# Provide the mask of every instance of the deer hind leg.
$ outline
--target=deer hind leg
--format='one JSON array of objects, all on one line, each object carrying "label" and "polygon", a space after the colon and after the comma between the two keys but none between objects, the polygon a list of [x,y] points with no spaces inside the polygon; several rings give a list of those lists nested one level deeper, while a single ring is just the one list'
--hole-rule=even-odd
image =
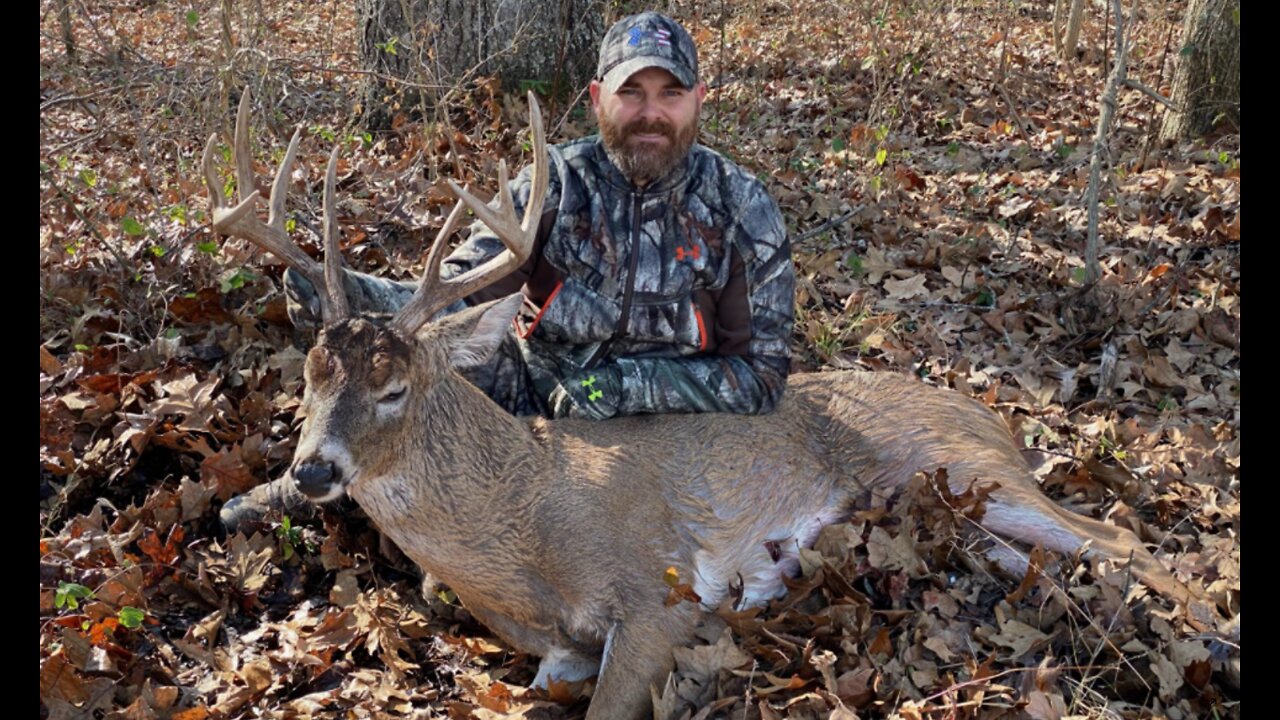
[{"label": "deer hind leg", "polygon": [[520,623],[501,613],[481,608],[468,607],[469,611],[488,628],[492,630],[508,644],[519,651],[542,657],[533,683],[534,687],[548,689],[550,679],[569,683],[598,675],[601,664],[600,650],[578,642],[557,628],[534,626]]},{"label": "deer hind leg", "polygon": [[[1054,503],[1035,487],[1024,491],[1010,491],[1012,484],[1002,482],[1002,487],[992,493],[981,522],[983,527],[1004,538],[1031,545],[1038,544],[1052,551],[1069,554],[1078,552],[1087,540],[1093,541],[1086,556],[1108,558],[1122,563],[1130,562],[1134,575],[1160,594],[1184,602],[1195,598],[1193,592],[1166,570],[1133,533],[1125,529],[1070,512]],[[1016,570],[1018,565],[1005,547],[990,556],[1001,566]],[[1025,559],[1020,566],[1026,568]]]},{"label": "deer hind leg", "polygon": [[650,614],[633,613],[622,621],[615,623],[607,635],[599,680],[585,720],[630,720],[650,716],[651,686],[662,688],[674,664],[673,647],[686,641],[691,634],[698,616],[697,607],[689,603],[681,603],[675,607],[650,609]]}]

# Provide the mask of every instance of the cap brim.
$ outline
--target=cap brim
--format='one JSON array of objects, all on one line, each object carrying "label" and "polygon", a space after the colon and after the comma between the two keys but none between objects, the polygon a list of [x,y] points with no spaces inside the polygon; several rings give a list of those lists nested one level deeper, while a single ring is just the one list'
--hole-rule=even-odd
[{"label": "cap brim", "polygon": [[668,58],[657,56],[644,56],[630,59],[621,63],[610,70],[601,81],[609,93],[616,93],[620,86],[629,78],[637,72],[652,67],[657,67],[668,71],[689,90],[696,84],[696,79],[688,68]]}]

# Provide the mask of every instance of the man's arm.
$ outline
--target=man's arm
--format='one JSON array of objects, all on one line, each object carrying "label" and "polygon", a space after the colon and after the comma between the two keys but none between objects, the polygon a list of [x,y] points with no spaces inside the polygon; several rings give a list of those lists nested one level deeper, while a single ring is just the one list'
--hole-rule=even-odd
[{"label": "man's arm", "polygon": [[[716,309],[715,336],[718,343],[714,355],[684,358],[619,358],[569,380],[572,384],[591,383],[582,391],[576,391],[572,409],[566,405],[557,413],[591,417],[653,413],[704,412],[764,413],[772,411],[781,397],[789,369],[790,344],[794,323],[794,269],[782,219],[775,203],[762,189],[740,218],[742,236],[734,249],[729,282],[714,298]],[[593,402],[590,398],[596,388],[602,391]]]}]

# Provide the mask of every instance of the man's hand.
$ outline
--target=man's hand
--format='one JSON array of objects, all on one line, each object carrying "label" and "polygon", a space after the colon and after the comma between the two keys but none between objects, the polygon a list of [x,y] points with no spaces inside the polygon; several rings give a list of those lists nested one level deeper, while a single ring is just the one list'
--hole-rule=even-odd
[{"label": "man's hand", "polygon": [[601,367],[590,370],[582,371],[561,381],[548,397],[552,418],[574,418],[600,420],[611,418],[617,413],[622,385],[619,369],[613,367]]}]

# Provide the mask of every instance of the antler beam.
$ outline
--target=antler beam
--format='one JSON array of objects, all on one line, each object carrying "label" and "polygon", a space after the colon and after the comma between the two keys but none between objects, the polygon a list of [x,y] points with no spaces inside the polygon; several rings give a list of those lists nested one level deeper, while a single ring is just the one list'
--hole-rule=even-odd
[{"label": "antler beam", "polygon": [[[531,91],[528,95],[531,131],[533,138],[533,164],[530,193],[524,209],[523,219],[516,218],[505,161],[499,163],[499,190],[497,207],[490,207],[452,181],[448,183],[458,200],[434,242],[417,292],[392,320],[393,326],[405,334],[412,334],[437,312],[455,301],[488,286],[519,268],[531,255],[537,234],[548,183],[548,165],[545,137],[540,108],[534,95]],[[440,279],[440,266],[448,248],[448,241],[465,208],[469,208],[503,242],[505,249],[495,257],[463,274],[447,280]]]}]

